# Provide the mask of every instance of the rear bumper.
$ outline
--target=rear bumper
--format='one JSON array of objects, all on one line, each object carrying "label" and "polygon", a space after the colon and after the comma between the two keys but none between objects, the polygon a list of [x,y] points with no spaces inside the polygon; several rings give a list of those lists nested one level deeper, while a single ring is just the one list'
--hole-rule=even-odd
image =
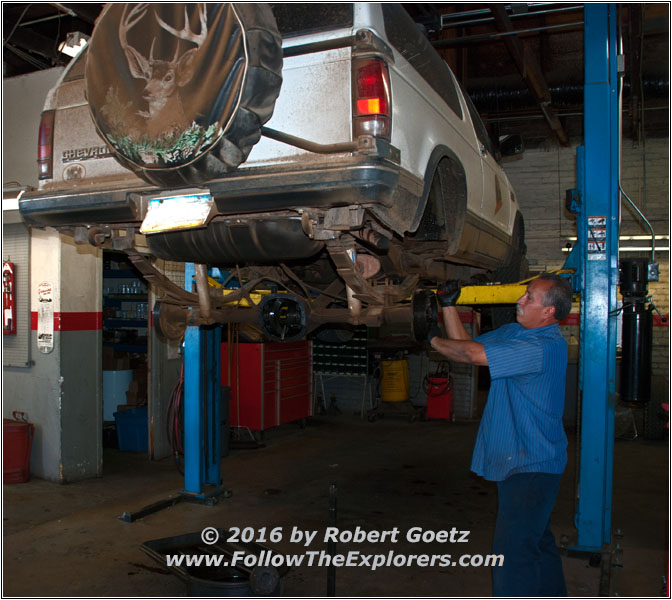
[{"label": "rear bumper", "polygon": [[124,188],[70,192],[66,191],[54,192],[36,192],[24,195],[19,201],[19,212],[28,226],[66,226],[131,222],[137,221],[141,218],[132,199],[133,194],[151,193],[155,188],[135,188]]},{"label": "rear bumper", "polygon": [[[197,187],[210,190],[220,215],[246,214],[312,207],[318,208],[363,203],[388,203],[399,182],[400,168],[397,163],[385,158],[355,155],[340,160],[333,156],[328,165],[323,163],[301,168],[285,164],[249,169],[242,168],[224,177],[209,182]],[[164,190],[148,186],[51,192],[36,192],[24,195],[19,202],[20,213],[28,225],[41,227],[46,226],[63,227],[68,226],[125,223],[140,223],[144,217],[148,198]]]}]

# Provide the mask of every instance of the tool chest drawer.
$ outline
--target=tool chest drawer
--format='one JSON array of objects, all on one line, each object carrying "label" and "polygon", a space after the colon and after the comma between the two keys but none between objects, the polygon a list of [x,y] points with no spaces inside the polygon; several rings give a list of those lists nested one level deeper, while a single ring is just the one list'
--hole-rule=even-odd
[{"label": "tool chest drawer", "polygon": [[248,427],[252,430],[262,431],[269,428],[305,418],[312,414],[312,343],[308,341],[292,342],[247,343],[233,344],[223,343],[221,348],[222,384],[231,387],[231,399],[229,407],[230,425]]}]

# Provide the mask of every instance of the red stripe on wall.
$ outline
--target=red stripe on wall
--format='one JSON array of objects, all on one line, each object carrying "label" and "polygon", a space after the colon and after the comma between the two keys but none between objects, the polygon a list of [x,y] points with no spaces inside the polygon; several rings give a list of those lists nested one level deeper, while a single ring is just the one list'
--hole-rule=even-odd
[{"label": "red stripe on wall", "polygon": [[[89,331],[102,329],[102,312],[68,312],[64,313],[54,313],[54,331]],[[37,331],[37,310],[31,313],[31,330]]]},{"label": "red stripe on wall", "polygon": [[[54,313],[54,331],[78,331],[97,330],[102,329],[102,312],[71,312],[67,313]],[[572,313],[559,323],[564,326],[580,326],[580,315],[576,313]],[[660,327],[669,327],[669,315],[661,315],[653,314],[653,326]],[[464,323],[472,323],[474,320],[474,312],[460,312],[460,320]],[[37,311],[31,312],[31,330],[37,331]],[[439,322],[443,322],[442,315],[439,311]]]},{"label": "red stripe on wall", "polygon": [[80,331],[97,330],[102,329],[102,312],[69,312],[65,313],[57,313],[54,318],[60,318],[60,331]]}]

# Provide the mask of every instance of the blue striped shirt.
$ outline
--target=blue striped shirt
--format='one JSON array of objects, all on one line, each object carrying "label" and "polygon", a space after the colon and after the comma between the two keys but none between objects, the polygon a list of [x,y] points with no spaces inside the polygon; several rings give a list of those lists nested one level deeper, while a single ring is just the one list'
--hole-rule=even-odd
[{"label": "blue striped shirt", "polygon": [[526,329],[516,322],[479,336],[474,340],[483,344],[489,365],[491,385],[485,409],[481,421],[473,454],[471,470],[489,480],[501,481],[514,474],[524,472],[563,473],[567,458],[567,439],[562,423],[565,395],[565,383],[567,363],[567,345],[556,323],[542,328]]}]

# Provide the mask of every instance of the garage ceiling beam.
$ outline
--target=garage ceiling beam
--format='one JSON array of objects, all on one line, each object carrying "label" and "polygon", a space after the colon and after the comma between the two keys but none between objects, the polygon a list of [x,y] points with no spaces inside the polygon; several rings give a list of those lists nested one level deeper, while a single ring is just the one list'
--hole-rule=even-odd
[{"label": "garage ceiling beam", "polygon": [[[485,23],[490,23],[495,20],[487,8],[482,10],[454,13],[446,13],[440,15],[441,27],[445,28],[461,26],[470,26]],[[574,6],[567,6],[543,10],[526,10],[522,12],[511,12],[509,16],[512,18],[525,18],[536,17],[549,14],[564,13],[571,11],[583,10],[583,5],[576,5]],[[451,19],[466,18],[462,21],[454,21]],[[477,17],[482,15],[482,18],[468,18],[471,17]]]},{"label": "garage ceiling beam", "polygon": [[37,70],[43,70],[53,66],[11,44],[5,43],[3,50],[3,69],[7,76],[12,76],[16,71],[20,72],[27,64]]},{"label": "garage ceiling beam", "polygon": [[62,6],[73,12],[80,19],[93,26],[101,11],[102,5],[73,3],[62,4]]},{"label": "garage ceiling beam", "polygon": [[[552,101],[550,91],[537,58],[527,45],[517,35],[507,35],[503,40],[518,69],[540,107],[547,122],[563,146],[568,146],[568,137],[559,119],[551,106]],[[500,4],[490,4],[489,8],[494,18],[496,27],[499,32],[514,33],[514,28],[504,6]]]},{"label": "garage ceiling beam", "polygon": [[19,48],[37,53],[50,59],[58,58],[58,53],[56,41],[42,35],[32,30],[25,28],[17,27],[13,32],[11,36],[11,43]]},{"label": "garage ceiling beam", "polygon": [[565,23],[554,25],[547,25],[519,30],[470,35],[461,37],[436,40],[431,42],[433,47],[438,48],[459,47],[469,45],[491,42],[502,38],[524,34],[552,31],[571,28],[577,31],[582,31],[584,21],[574,21],[576,22]]}]

